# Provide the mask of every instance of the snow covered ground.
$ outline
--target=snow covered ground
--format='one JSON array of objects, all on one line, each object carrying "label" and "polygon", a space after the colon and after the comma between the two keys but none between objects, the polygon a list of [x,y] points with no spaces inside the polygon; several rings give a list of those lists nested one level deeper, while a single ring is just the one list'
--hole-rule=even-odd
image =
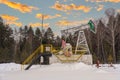
[{"label": "snow covered ground", "polygon": [[116,67],[108,67],[107,63],[106,65],[100,65],[103,67],[97,68],[96,69],[95,65],[87,65],[83,63],[79,62],[81,63],[65,63],[67,64],[56,63],[49,65],[37,65],[31,66],[33,67],[26,71],[24,70],[21,71],[21,65],[19,64],[12,63],[0,64],[0,80],[120,80],[120,66],[119,64],[113,65]]}]

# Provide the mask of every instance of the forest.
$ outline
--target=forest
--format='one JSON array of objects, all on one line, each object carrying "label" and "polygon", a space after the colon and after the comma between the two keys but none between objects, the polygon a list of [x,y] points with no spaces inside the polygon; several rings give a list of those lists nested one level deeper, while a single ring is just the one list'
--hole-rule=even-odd
[{"label": "forest", "polygon": [[[0,19],[0,63],[6,63],[10,62],[21,63],[37,48],[43,43],[46,44],[51,44],[55,47],[61,47],[61,43],[64,36],[59,36],[59,35],[55,37],[54,34],[54,33],[50,27],[45,31],[46,30],[41,30],[40,27],[39,27],[34,30],[33,30],[32,26],[28,26],[20,27],[19,30],[14,29],[10,28],[13,27],[8,24],[5,24],[1,16]],[[96,60],[99,59],[101,63],[108,63],[112,61],[114,63],[120,63],[120,25],[120,13],[115,12],[114,9],[110,9],[105,11],[106,17],[97,19],[96,22],[96,34],[92,33],[89,29],[85,29],[84,31],[86,36],[89,48],[93,58],[93,59],[94,64]],[[66,41],[72,45],[73,47],[77,45],[76,44],[77,36],[78,32],[73,33],[75,34],[69,34]]]}]

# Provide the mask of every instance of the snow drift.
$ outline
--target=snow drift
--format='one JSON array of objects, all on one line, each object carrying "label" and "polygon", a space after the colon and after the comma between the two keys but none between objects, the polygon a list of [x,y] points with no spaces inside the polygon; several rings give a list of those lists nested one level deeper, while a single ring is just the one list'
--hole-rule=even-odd
[{"label": "snow drift", "polygon": [[103,67],[97,68],[96,69],[95,65],[87,65],[83,63],[79,62],[81,63],[67,63],[65,64],[57,63],[49,65],[37,65],[31,66],[33,67],[26,71],[24,70],[21,71],[21,66],[20,64],[10,63],[4,64],[0,64],[0,80],[119,80],[120,78],[120,65],[115,65],[115,68],[111,67],[108,67],[107,63],[106,65],[100,65]]}]

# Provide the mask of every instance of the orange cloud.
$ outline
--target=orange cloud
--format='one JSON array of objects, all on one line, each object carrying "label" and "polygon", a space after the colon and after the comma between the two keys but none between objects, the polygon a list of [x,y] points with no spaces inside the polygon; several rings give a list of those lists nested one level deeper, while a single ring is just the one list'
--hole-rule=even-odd
[{"label": "orange cloud", "polygon": [[22,23],[20,22],[6,22],[7,24],[14,25],[18,27],[21,27],[22,25]]},{"label": "orange cloud", "polygon": [[104,2],[106,0],[86,0],[86,2]]},{"label": "orange cloud", "polygon": [[[40,23],[30,23],[29,25],[33,27],[41,27],[43,25]],[[43,27],[48,28],[49,27],[49,23],[45,23],[44,22]]]},{"label": "orange cloud", "polygon": [[64,11],[63,7],[64,5],[63,4],[59,4],[59,1],[57,1],[54,5],[54,6],[50,7],[60,11]]},{"label": "orange cloud", "polygon": [[0,15],[4,20],[9,21],[15,21],[19,19],[20,18],[14,17],[16,16],[12,16],[5,14],[1,14],[3,15]]},{"label": "orange cloud", "polygon": [[120,0],[108,0],[109,2],[113,2],[118,3],[120,2]]},{"label": "orange cloud", "polygon": [[65,27],[70,26],[79,26],[79,25],[88,23],[89,20],[94,18],[88,18],[88,19],[77,21],[72,21],[62,20],[57,22],[56,25],[60,26],[61,28],[61,26]]},{"label": "orange cloud", "polygon": [[16,2],[14,2],[7,0],[0,0],[0,3],[3,4],[4,4],[11,8],[18,10],[23,13],[30,12],[33,10],[37,10],[38,8],[31,6],[27,6],[27,5]]},{"label": "orange cloud", "polygon": [[51,19],[59,17],[61,17],[61,15],[59,14],[55,14],[54,16],[41,14],[42,13],[38,13],[37,15],[36,13],[36,18],[42,19],[42,17],[45,19]]},{"label": "orange cloud", "polygon": [[120,1],[120,0],[86,0],[86,2],[108,2],[119,3]]},{"label": "orange cloud", "polygon": [[97,9],[96,7],[97,11],[101,11],[104,7],[104,5],[98,5]]},{"label": "orange cloud", "polygon": [[58,0],[51,8],[61,11],[65,11],[64,12],[72,10],[82,10],[82,11],[87,13],[88,12],[91,10],[91,7],[86,6],[82,5],[78,5],[78,6],[72,3],[73,4],[68,5],[64,4],[60,4]]},{"label": "orange cloud", "polygon": [[3,15],[0,15],[6,22],[6,24],[14,25],[20,27],[22,26],[22,23],[20,22],[15,22],[20,19],[17,17],[5,14],[1,14]]},{"label": "orange cloud", "polygon": [[66,20],[61,20],[60,22],[59,20],[56,24],[60,26],[66,26],[71,24],[71,22]]}]

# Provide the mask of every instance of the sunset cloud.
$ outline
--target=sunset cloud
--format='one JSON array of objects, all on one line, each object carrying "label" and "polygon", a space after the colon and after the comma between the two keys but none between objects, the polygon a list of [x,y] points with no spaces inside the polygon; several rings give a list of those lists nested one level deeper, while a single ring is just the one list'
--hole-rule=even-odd
[{"label": "sunset cloud", "polygon": [[89,23],[87,22],[91,19],[93,20],[93,18],[88,18],[88,19],[78,21],[74,21],[62,20],[57,22],[56,25],[60,26],[61,27],[73,26],[71,27],[75,26],[80,26],[78,25]]},{"label": "sunset cloud", "polygon": [[16,16],[12,16],[5,14],[1,14],[3,15],[0,15],[4,20],[9,21],[15,21],[19,19],[20,18],[14,17]]},{"label": "sunset cloud", "polygon": [[0,4],[4,4],[11,8],[16,9],[14,10],[18,10],[23,13],[32,12],[32,10],[37,10],[39,8],[31,6],[30,6],[16,2],[13,2],[9,0],[0,0]]},{"label": "sunset cloud", "polygon": [[6,22],[6,24],[13,25],[18,26],[16,27],[21,27],[22,25],[22,23],[20,22],[13,22],[9,21],[11,22]]},{"label": "sunset cloud", "polygon": [[106,2],[119,3],[120,1],[120,0],[86,0],[86,2]]},{"label": "sunset cloud", "polygon": [[17,17],[5,14],[4,14],[0,15],[4,20],[5,20],[6,24],[14,25],[20,27],[23,25],[21,24],[23,23],[19,22],[16,21],[20,19]]},{"label": "sunset cloud", "polygon": [[76,5],[72,3],[73,4],[68,5],[64,4],[60,4],[58,0],[51,8],[61,11],[65,11],[64,12],[72,10],[80,10],[87,13],[88,12],[91,10],[91,7],[82,5]]},{"label": "sunset cloud", "polygon": [[101,11],[104,7],[104,5],[98,5],[97,9],[96,7],[97,11]]},{"label": "sunset cloud", "polygon": [[72,22],[65,20],[60,20],[62,21],[58,21],[56,24],[60,26],[64,26],[71,25]]},{"label": "sunset cloud", "polygon": [[[38,23],[30,23],[29,26],[34,27],[41,27],[42,25],[43,24],[36,22]],[[44,23],[43,26],[44,28],[48,28],[49,27],[49,23]]]},{"label": "sunset cloud", "polygon": [[41,14],[42,13],[38,13],[37,15],[36,13],[36,18],[42,19],[42,15],[44,19],[51,19],[61,17],[61,15],[59,14],[55,14],[54,16]]}]

